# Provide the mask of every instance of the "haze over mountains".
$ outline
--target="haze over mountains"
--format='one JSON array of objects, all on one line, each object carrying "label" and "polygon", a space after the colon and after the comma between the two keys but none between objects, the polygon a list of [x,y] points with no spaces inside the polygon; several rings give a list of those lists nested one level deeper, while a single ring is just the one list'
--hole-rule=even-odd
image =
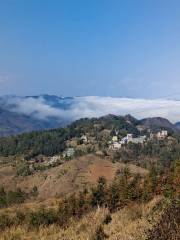
[{"label": "haze over mountains", "polygon": [[[10,95],[0,97],[0,136],[6,136],[34,130],[39,130],[62,127],[80,118],[85,118],[98,117],[110,114],[119,115],[123,115],[130,114],[139,119],[148,118],[142,122],[146,125],[155,125],[162,126],[176,130],[180,127],[180,101],[159,99],[155,100],[137,99],[123,98],[101,97],[96,96],[80,97],[62,97],[51,95],[27,96],[23,97]],[[172,124],[168,121],[169,120],[174,123]],[[149,119],[151,117],[156,117],[152,119]],[[161,118],[155,118],[160,116]],[[167,120],[162,118],[167,118]]]}]

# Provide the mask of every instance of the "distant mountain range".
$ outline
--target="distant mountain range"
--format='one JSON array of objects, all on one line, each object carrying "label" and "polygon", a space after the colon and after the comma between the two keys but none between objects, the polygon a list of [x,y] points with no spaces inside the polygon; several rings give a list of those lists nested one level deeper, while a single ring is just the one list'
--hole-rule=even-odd
[{"label": "distant mountain range", "polygon": [[[56,128],[58,127],[62,127],[73,121],[69,117],[65,118],[58,115],[58,109],[62,109],[64,110],[69,107],[70,102],[68,101],[72,98],[63,98],[55,96],[42,95],[40,96],[25,96],[27,97],[8,96],[0,97],[0,136],[6,136],[19,134],[24,132],[28,132],[32,131]],[[57,112],[52,110],[57,109]]]},{"label": "distant mountain range", "polygon": [[[126,114],[129,108],[124,110],[124,102],[130,104],[128,103],[132,101],[129,99],[121,99],[119,105],[115,104],[119,99],[95,97],[80,97],[82,98],[74,97],[62,97],[51,95],[27,96],[23,97],[15,96],[9,95],[11,96],[6,96],[0,97],[0,136],[6,136],[19,134],[25,132],[29,132],[35,130],[40,130],[56,128],[65,126],[72,122],[81,118],[90,117],[98,117],[109,114],[113,113],[115,115],[126,115],[127,120],[133,121],[137,122],[138,120]],[[146,118],[138,122],[140,124],[146,127],[155,128],[163,128],[170,129],[175,132],[180,131],[180,122],[173,124],[165,118],[159,117],[155,117],[151,118]]]},{"label": "distant mountain range", "polygon": [[178,128],[180,131],[180,122],[178,122],[175,124],[176,128]]},{"label": "distant mountain range", "polygon": [[150,118],[142,119],[140,122],[140,124],[146,127],[148,127],[153,130],[153,129],[155,130],[159,128],[169,129],[174,132],[178,132],[179,131],[178,127],[178,123],[174,124],[173,124],[168,120],[164,118],[158,117],[152,117],[154,118]]}]

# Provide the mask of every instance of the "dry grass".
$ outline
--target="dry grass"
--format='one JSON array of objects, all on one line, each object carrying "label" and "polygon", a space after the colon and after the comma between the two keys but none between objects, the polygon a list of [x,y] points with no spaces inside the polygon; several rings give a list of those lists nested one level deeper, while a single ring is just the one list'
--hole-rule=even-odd
[{"label": "dry grass", "polygon": [[113,214],[111,223],[104,227],[106,233],[110,236],[108,240],[145,240],[146,238],[147,231],[152,228],[153,224],[151,223],[154,222],[158,216],[159,212],[153,212],[154,207],[161,201],[162,201],[162,197],[157,197],[147,204],[143,204],[139,205],[135,204],[131,206],[126,207],[123,209]]},{"label": "dry grass", "polygon": [[126,207],[113,214],[111,214],[112,220],[109,224],[104,224],[104,220],[108,213],[108,210],[104,208],[98,209],[88,214],[78,221],[72,220],[67,228],[63,229],[56,225],[52,225],[47,227],[40,227],[39,230],[32,229],[28,229],[27,226],[12,227],[6,230],[0,234],[0,240],[94,240],[94,236],[97,229],[102,224],[105,233],[109,236],[107,239],[112,240],[145,240],[146,236],[147,230],[151,229],[153,225],[152,223],[156,221],[160,215],[160,211],[155,208],[162,201],[162,197],[157,197],[147,204],[134,205]]},{"label": "dry grass", "polygon": [[103,221],[107,213],[107,209],[99,209],[98,211],[92,212],[77,222],[77,221],[72,220],[68,228],[64,229],[63,229],[56,225],[52,225],[48,227],[41,227],[37,230],[32,231],[30,230],[25,226],[13,227],[8,229],[1,233],[0,240],[87,240],[91,240],[94,235],[97,228]]},{"label": "dry grass", "polygon": [[18,204],[5,208],[0,209],[0,214],[6,214],[14,216],[15,215],[17,211],[24,212],[24,213],[30,211],[35,211],[41,208],[52,209],[56,209],[59,207],[59,203],[63,200],[61,199],[53,198],[49,198],[49,199],[42,201],[26,202],[27,203]]},{"label": "dry grass", "polygon": [[[23,190],[29,192],[32,190],[33,186],[37,186],[39,194],[38,197],[39,200],[43,200],[55,197],[59,197],[70,192],[81,190],[85,187],[89,187],[96,183],[97,179],[101,176],[105,176],[108,181],[112,181],[114,177],[117,170],[125,167],[126,165],[122,163],[112,163],[112,161],[103,159],[99,157],[91,154],[84,156],[80,157],[71,161],[68,161],[61,165],[44,171],[38,172],[32,175],[24,177],[17,177],[16,174],[15,168],[9,166],[5,166],[0,169],[0,183],[4,186],[6,190],[13,190],[19,187]],[[144,169],[131,164],[127,165],[132,173],[138,173],[143,176],[147,174],[147,170]]]}]

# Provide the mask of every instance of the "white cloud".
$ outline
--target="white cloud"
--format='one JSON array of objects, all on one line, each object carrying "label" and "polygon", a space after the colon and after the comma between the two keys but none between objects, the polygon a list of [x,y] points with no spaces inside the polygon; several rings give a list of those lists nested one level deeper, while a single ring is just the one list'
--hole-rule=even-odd
[{"label": "white cloud", "polygon": [[[84,106],[84,109],[86,109],[86,112],[80,111],[81,114],[85,116],[88,115],[89,117],[106,115],[107,114],[112,113],[110,114],[121,115],[130,114],[140,119],[146,117],[155,117],[159,116],[162,117],[167,118],[173,122],[180,121],[180,101],[160,99],[151,100],[143,99],[118,98],[106,97],[86,97],[84,98],[79,98],[80,102],[83,102]],[[80,109],[79,106],[78,109]],[[81,110],[83,110],[82,107]]]},{"label": "white cloud", "polygon": [[80,118],[89,117],[97,117],[109,114],[121,115],[130,114],[139,119],[147,117],[163,117],[168,119],[173,122],[180,121],[180,101],[175,100],[157,99],[150,100],[144,99],[118,98],[106,97],[90,96],[88,97],[76,97],[72,99],[70,106],[66,109],[59,108],[50,106],[46,100],[42,97],[36,98],[31,97],[27,98],[13,97],[8,100],[8,104],[15,104],[12,111],[14,111],[28,115],[32,115],[39,119],[46,119],[49,117],[55,117],[63,119],[75,120]]},{"label": "white cloud", "polygon": [[25,98],[13,97],[8,99],[7,103],[11,105],[15,104],[11,109],[11,110],[16,112],[21,113],[28,115],[32,115],[37,118],[40,119],[45,119],[49,117],[63,117],[64,114],[62,110],[57,108],[54,108],[47,104],[43,98],[42,97],[36,98],[31,97]]}]

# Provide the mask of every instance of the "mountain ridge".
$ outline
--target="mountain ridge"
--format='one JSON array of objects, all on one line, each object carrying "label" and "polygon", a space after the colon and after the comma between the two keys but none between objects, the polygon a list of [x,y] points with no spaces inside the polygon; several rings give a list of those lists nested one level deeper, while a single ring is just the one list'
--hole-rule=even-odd
[{"label": "mountain ridge", "polygon": [[171,130],[175,132],[178,132],[178,127],[177,129],[176,124],[172,124],[169,120],[161,117],[153,117],[149,118],[145,118],[141,120],[140,121],[141,124],[145,127],[149,127],[155,130],[155,129],[160,128],[170,129]]},{"label": "mountain ridge", "polygon": [[7,95],[0,98],[0,136],[6,136],[18,134],[31,131],[51,129],[55,128],[64,127],[73,122],[79,119],[89,117],[87,118],[97,117],[108,116],[124,116],[126,120],[135,124],[141,124],[145,127],[150,127],[154,128],[165,127],[175,132],[179,131],[180,127],[180,123],[173,124],[166,119],[161,117],[153,118],[143,118],[142,120],[138,120],[129,114],[114,114],[111,109],[103,111],[102,104],[105,105],[106,98],[100,104],[100,106],[96,106],[97,99],[91,98],[91,102],[87,103],[86,98],[63,97],[54,95],[42,94],[43,95],[21,97],[14,95]]}]

